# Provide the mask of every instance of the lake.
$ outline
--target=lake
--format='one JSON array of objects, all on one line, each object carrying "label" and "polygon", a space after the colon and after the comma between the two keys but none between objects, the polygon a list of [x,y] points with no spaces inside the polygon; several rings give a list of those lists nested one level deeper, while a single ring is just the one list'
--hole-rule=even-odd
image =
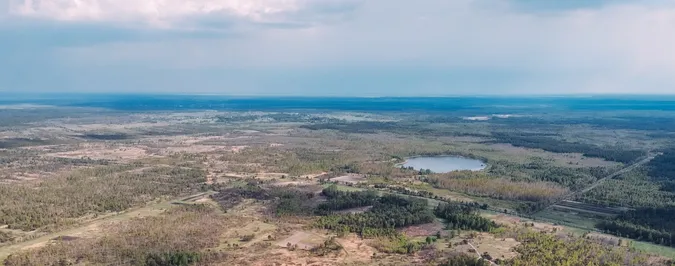
[{"label": "lake", "polygon": [[456,156],[437,156],[435,157],[420,157],[410,158],[402,165],[405,167],[412,167],[416,170],[423,169],[429,169],[433,172],[438,173],[445,173],[460,170],[466,170],[477,171],[485,169],[486,165],[485,163],[479,160],[472,159]]}]

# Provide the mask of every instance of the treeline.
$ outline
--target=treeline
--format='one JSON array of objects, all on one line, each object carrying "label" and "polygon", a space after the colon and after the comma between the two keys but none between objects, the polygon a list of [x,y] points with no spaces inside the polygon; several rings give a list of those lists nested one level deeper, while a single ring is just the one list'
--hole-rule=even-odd
[{"label": "treeline", "polygon": [[394,132],[400,132],[398,131],[406,132],[411,129],[416,127],[409,124],[404,124],[393,122],[365,121],[358,121],[354,122],[347,122],[327,123],[304,125],[300,127],[303,128],[313,130],[334,130],[343,132],[348,133],[366,133],[370,134],[375,133],[379,131]]},{"label": "treeline", "polygon": [[609,180],[592,190],[584,194],[582,199],[586,202],[608,206],[621,206],[637,208],[642,208],[649,207],[654,208],[675,205],[675,150],[668,149],[643,166]]},{"label": "treeline", "polygon": [[520,147],[541,149],[547,151],[559,153],[580,153],[588,157],[595,157],[617,162],[628,163],[632,162],[646,154],[644,151],[633,150],[629,150],[619,147],[605,147],[589,144],[573,142],[566,142],[550,137],[524,134],[520,133],[493,132],[493,136],[496,142],[508,143],[514,146]]},{"label": "treeline", "polygon": [[492,264],[486,260],[481,258],[477,258],[466,254],[459,254],[445,259],[444,261],[439,264],[439,266],[489,266]]},{"label": "treeline", "polygon": [[363,213],[322,216],[315,224],[317,227],[337,231],[343,233],[351,232],[359,234],[363,237],[394,236],[398,234],[395,228],[428,223],[434,221],[434,215],[428,207],[427,200],[407,198],[391,195],[386,195],[379,198],[370,210]]},{"label": "treeline", "polygon": [[225,153],[218,159],[223,162],[227,162],[227,171],[249,173],[267,172],[280,173],[287,173],[290,175],[295,176],[320,172],[327,172],[339,166],[348,165],[360,157],[349,152],[335,152],[309,148],[295,148],[289,149],[265,147],[251,147],[236,153]]},{"label": "treeline", "polygon": [[643,208],[622,213],[613,220],[609,221],[603,221],[597,224],[597,228],[606,232],[619,236],[658,244],[668,246],[675,246],[675,223],[672,222],[675,220],[675,207],[654,208]]},{"label": "treeline", "polygon": [[487,232],[499,227],[496,223],[479,215],[477,209],[474,205],[455,203],[445,203],[439,205],[435,208],[434,213],[437,217],[442,218],[446,220],[448,229],[473,230]]},{"label": "treeline", "polygon": [[619,206],[635,208],[656,207],[662,207],[670,205],[675,205],[675,193],[663,188],[663,184],[655,180],[647,175],[648,171],[646,167],[642,167],[623,174],[611,180],[607,180],[595,188],[583,194],[581,200],[588,203],[611,207]]},{"label": "treeline", "polygon": [[544,182],[530,182],[512,181],[502,178],[493,178],[480,173],[467,172],[454,172],[440,175],[428,176],[422,180],[437,188],[459,191],[472,195],[485,196],[500,199],[532,201],[549,201],[560,197],[568,193],[568,189],[552,183]]},{"label": "treeline", "polygon": [[319,204],[316,209],[316,213],[320,215],[326,215],[335,211],[367,206],[373,205],[378,202],[379,198],[378,194],[374,191],[352,192],[340,191],[334,184],[323,190],[321,194],[328,198],[328,201]]},{"label": "treeline", "polygon": [[312,214],[314,211],[315,201],[311,200],[316,196],[313,192],[309,192],[296,189],[286,188],[275,188],[271,190],[271,194],[276,200],[275,212],[277,216],[285,216],[308,215]]},{"label": "treeline", "polygon": [[402,194],[412,196],[428,198],[435,199],[440,199],[440,197],[436,195],[435,195],[431,192],[423,190],[412,190],[409,188],[403,186],[383,184],[375,184],[373,187],[377,189],[385,189],[398,194]]},{"label": "treeline", "polygon": [[232,123],[256,121],[275,122],[298,122],[321,123],[327,123],[331,124],[340,123],[344,121],[340,119],[327,117],[318,116],[314,114],[306,113],[285,113],[282,112],[278,113],[253,114],[247,113],[237,113],[228,116],[222,115],[216,116],[215,120],[219,123]]},{"label": "treeline", "polygon": [[213,188],[219,192],[210,196],[210,198],[217,202],[225,212],[226,211],[240,203],[245,199],[269,200],[271,197],[270,193],[256,184],[251,183],[241,186],[220,188],[216,186]]},{"label": "treeline", "polygon": [[[648,174],[649,176],[658,180],[668,181],[675,182],[675,149],[670,149],[665,151],[661,154],[657,156],[646,165],[648,169]],[[674,192],[675,190],[669,190]]]}]

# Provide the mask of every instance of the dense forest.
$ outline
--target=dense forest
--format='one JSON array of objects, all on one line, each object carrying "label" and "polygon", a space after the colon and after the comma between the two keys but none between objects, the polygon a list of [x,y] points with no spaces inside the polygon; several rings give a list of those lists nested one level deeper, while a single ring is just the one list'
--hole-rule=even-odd
[{"label": "dense forest", "polygon": [[340,191],[333,185],[323,190],[321,194],[328,198],[328,201],[319,204],[316,209],[316,213],[320,215],[327,215],[334,211],[373,205],[378,202],[379,197],[376,191],[352,192]]},{"label": "dense forest", "polygon": [[620,214],[616,218],[598,223],[596,228],[618,236],[669,246],[675,246],[675,223],[671,222],[675,219],[675,179],[675,150],[667,149],[644,166],[619,176],[586,193],[583,197],[584,201],[607,206],[625,206],[637,208]]},{"label": "dense forest", "polygon": [[664,181],[656,179],[648,175],[649,171],[648,166],[644,166],[618,176],[613,179],[607,180],[595,188],[583,194],[580,199],[585,202],[610,207],[618,206],[635,208],[656,207],[663,207],[671,205],[675,205],[675,193],[664,186]]},{"label": "dense forest", "polygon": [[675,220],[675,207],[666,207],[662,208],[644,208],[626,212],[621,214],[613,220],[600,222],[597,226],[600,230],[619,236],[630,238],[642,241],[646,241],[668,246],[675,246],[675,223],[672,222]]},{"label": "dense forest", "polygon": [[613,205],[639,208],[644,207],[662,207],[675,205],[675,150],[671,149],[667,149],[644,166],[618,176],[614,179],[588,192],[584,196],[584,200],[598,204],[609,206]]},{"label": "dense forest", "polygon": [[[377,196],[375,192],[368,191],[362,192],[353,192],[339,191],[334,185],[323,190],[323,194],[327,197],[328,201],[320,204],[317,208],[317,214],[330,214],[320,218],[316,223],[317,227],[344,232],[352,232],[357,233],[365,237],[394,236],[399,234],[393,229],[407,226],[433,222],[434,216],[445,219],[449,228],[467,230],[490,231],[498,226],[493,222],[478,215],[478,204],[466,204],[455,202],[445,203],[436,207],[433,212],[429,209],[427,201],[422,199],[408,198],[392,195]],[[330,212],[345,209],[372,205],[371,209],[363,213],[334,215]]]},{"label": "dense forest", "polygon": [[486,196],[499,199],[534,201],[550,201],[568,193],[568,189],[553,183],[547,182],[537,182],[513,181],[502,178],[496,178],[480,173],[469,171],[456,171],[450,173],[434,175],[422,177],[422,181],[426,182],[437,188],[454,190],[463,192],[471,195]]},{"label": "dense forest", "polygon": [[675,149],[668,149],[661,154],[657,156],[645,166],[648,170],[648,174],[652,179],[653,181],[658,182],[661,186],[661,190],[671,192],[675,192]]},{"label": "dense forest", "polygon": [[399,234],[393,229],[408,226],[429,223],[434,220],[434,215],[428,207],[428,201],[421,199],[406,198],[393,195],[386,195],[379,198],[375,203],[371,209],[363,213],[322,216],[315,224],[318,227],[345,233],[349,232],[358,233],[363,237],[392,236]]},{"label": "dense forest", "polygon": [[445,203],[439,205],[435,208],[434,213],[437,217],[442,218],[446,221],[448,229],[472,230],[488,232],[498,227],[496,223],[479,215],[476,207],[472,205],[456,203]]},{"label": "dense forest", "polygon": [[514,146],[521,147],[541,149],[552,152],[559,153],[580,153],[588,157],[596,157],[605,159],[611,161],[626,163],[632,162],[645,155],[645,151],[630,150],[620,147],[602,147],[590,144],[566,142],[550,137],[517,133],[509,133],[497,132],[492,134],[496,142],[508,143]]}]

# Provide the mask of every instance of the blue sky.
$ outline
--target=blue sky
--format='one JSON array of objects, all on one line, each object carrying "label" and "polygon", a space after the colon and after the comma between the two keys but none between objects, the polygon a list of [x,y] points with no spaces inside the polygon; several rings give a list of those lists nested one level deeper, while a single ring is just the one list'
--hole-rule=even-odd
[{"label": "blue sky", "polygon": [[470,94],[534,94],[629,93],[674,94],[675,87],[675,0],[418,0],[30,0],[0,0],[0,92],[188,93],[242,95],[424,96]]}]

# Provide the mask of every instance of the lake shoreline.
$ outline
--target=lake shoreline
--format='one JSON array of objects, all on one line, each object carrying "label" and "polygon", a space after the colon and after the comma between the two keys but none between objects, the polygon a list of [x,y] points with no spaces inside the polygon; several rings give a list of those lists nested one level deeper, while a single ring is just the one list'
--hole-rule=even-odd
[{"label": "lake shoreline", "polygon": [[[482,171],[488,168],[488,164],[482,160],[464,157],[465,156],[453,155],[441,155],[437,156],[417,156],[405,158],[403,162],[397,164],[394,166],[399,168],[404,167],[408,167],[412,166],[414,170],[428,169],[434,173],[447,173],[457,171]],[[469,166],[462,166],[462,164],[474,164]],[[419,160],[423,162],[413,162],[416,160]],[[426,167],[421,165],[426,164]],[[431,161],[435,160],[439,162]]]}]

